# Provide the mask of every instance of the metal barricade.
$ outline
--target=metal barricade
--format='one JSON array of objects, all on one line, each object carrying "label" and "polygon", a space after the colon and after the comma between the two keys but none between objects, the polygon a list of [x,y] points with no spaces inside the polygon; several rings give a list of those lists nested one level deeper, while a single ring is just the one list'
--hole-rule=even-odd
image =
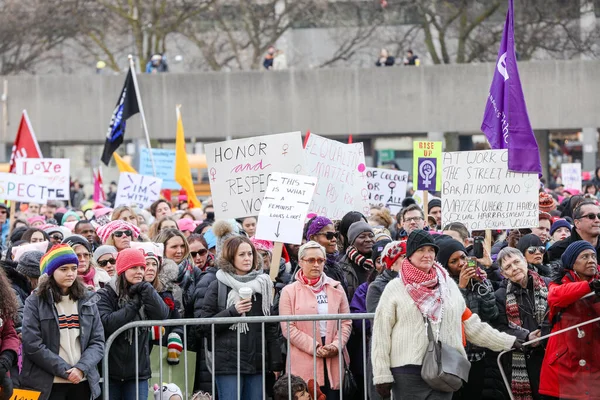
[{"label": "metal barricade", "polygon": [[[368,386],[367,353],[367,342],[366,321],[374,318],[374,313],[363,313],[361,314],[311,315],[248,317],[213,318],[193,318],[157,321],[139,321],[128,323],[120,328],[107,338],[105,345],[105,353],[102,361],[103,377],[103,399],[108,400],[109,396],[110,373],[109,368],[109,356],[112,345],[118,336],[130,329],[134,330],[135,342],[135,348],[139,350],[138,335],[138,329],[157,326],[164,327],[176,326],[183,327],[183,356],[185,383],[185,387],[181,388],[185,399],[190,399],[192,395],[188,380],[188,359],[186,350],[188,346],[187,326],[210,326],[211,339],[213,354],[211,358],[212,393],[213,399],[216,392],[215,373],[215,325],[230,325],[244,323],[261,325],[262,371],[263,399],[266,400],[266,347],[265,324],[278,324],[285,323],[287,335],[283,335],[287,343],[286,375],[290,376],[291,367],[290,346],[290,327],[294,322],[307,321],[312,322],[312,331],[314,340],[318,343],[321,336],[317,336],[317,323],[321,321],[337,321],[339,347],[343,351],[338,351],[338,360],[340,384],[340,399],[344,399],[343,386],[345,369],[343,345],[341,332],[342,328],[342,321],[362,320],[362,358],[364,369],[363,383],[364,387],[363,399],[367,399]],[[163,383],[163,336],[162,329],[159,329],[158,348],[152,349],[159,352],[159,383]],[[237,397],[241,400],[240,345],[240,329],[237,329]],[[317,357],[316,352],[317,346],[313,346],[313,379],[317,383]],[[138,357],[136,357],[135,365],[136,371],[136,398],[139,398],[139,366]],[[293,393],[291,393],[291,379],[288,379],[288,387],[289,399],[293,399]],[[315,383],[315,399],[317,385]]]}]

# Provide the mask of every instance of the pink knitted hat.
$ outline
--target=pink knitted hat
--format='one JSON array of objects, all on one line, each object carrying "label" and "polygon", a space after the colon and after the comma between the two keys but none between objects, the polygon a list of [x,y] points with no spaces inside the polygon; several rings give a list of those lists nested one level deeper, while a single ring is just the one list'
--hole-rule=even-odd
[{"label": "pink knitted hat", "polygon": [[140,231],[138,227],[128,222],[121,220],[114,220],[103,226],[100,226],[97,230],[97,234],[104,244],[111,236],[114,232],[118,231],[131,230],[133,235],[132,239],[135,240],[140,235]]}]

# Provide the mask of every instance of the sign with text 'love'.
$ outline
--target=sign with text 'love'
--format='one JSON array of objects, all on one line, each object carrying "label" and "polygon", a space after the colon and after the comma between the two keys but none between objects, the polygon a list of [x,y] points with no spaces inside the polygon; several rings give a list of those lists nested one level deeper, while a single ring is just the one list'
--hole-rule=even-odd
[{"label": "sign with text 'love'", "polygon": [[366,170],[369,195],[369,205],[377,207],[387,207],[393,215],[397,214],[402,208],[401,204],[406,195],[408,176],[408,172],[388,169],[374,168],[368,167]]},{"label": "sign with text 'love'", "polygon": [[136,203],[140,209],[148,208],[153,202],[159,198],[162,183],[162,179],[151,176],[123,172],[120,175],[115,203],[115,207],[122,205],[130,206]]},{"label": "sign with text 'love'", "polygon": [[301,244],[304,224],[311,200],[313,196],[317,182],[317,178],[301,175],[277,173],[272,173],[262,201],[256,232],[256,238],[266,240],[294,244]]},{"label": "sign with text 'love'", "polygon": [[214,143],[205,145],[205,150],[208,167],[208,174],[216,219],[238,218],[258,215],[263,199],[264,193],[267,188],[270,176],[273,172],[292,173],[298,173],[302,171],[303,165],[303,154],[301,136],[300,132],[286,133],[260,136]]},{"label": "sign with text 'love'", "polygon": [[53,189],[50,200],[68,200],[70,196],[70,159],[32,158],[18,158],[16,161],[15,173],[19,175],[26,175],[30,176],[43,177],[46,184]]}]

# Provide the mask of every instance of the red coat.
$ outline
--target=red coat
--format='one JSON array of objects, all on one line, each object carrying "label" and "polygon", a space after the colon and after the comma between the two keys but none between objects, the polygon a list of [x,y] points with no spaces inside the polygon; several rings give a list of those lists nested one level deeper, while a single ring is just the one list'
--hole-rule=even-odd
[{"label": "red coat", "polygon": [[15,352],[15,355],[19,355],[20,341],[14,327],[14,323],[11,319],[7,319],[3,321],[2,325],[0,328],[0,354],[7,350],[11,350]]},{"label": "red coat", "polygon": [[[550,338],[547,345],[541,372],[539,394],[562,398],[575,399],[600,399],[600,329],[598,321]],[[597,296],[592,296],[580,301],[583,296],[591,292],[588,282],[580,280],[573,272],[569,271],[560,284],[553,283],[549,284],[548,303],[550,310],[549,317],[550,321],[560,313],[558,320],[552,328],[552,333],[595,318],[600,316],[600,301]]]}]

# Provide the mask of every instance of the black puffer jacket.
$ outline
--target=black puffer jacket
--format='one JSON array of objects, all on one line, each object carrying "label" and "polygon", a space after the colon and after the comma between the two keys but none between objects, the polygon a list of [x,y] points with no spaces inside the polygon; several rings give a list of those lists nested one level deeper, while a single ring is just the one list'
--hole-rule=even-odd
[{"label": "black puffer jacket", "polygon": [[398,272],[386,269],[384,269],[382,273],[378,275],[375,279],[369,286],[367,291],[366,300],[366,311],[369,313],[373,313],[375,312],[380,299],[383,292],[388,283],[393,279],[398,277]]},{"label": "black puffer jacket", "polygon": [[[201,325],[198,325],[195,333],[196,353],[196,362],[194,386],[193,388],[194,392],[201,390],[208,392],[212,392],[212,375],[209,370],[206,363],[206,356],[204,344],[204,331]],[[211,283],[216,280],[216,273],[219,269],[215,267],[207,267],[201,274],[195,285],[194,300],[194,318],[201,318],[201,315],[207,290]]]},{"label": "black puffer jacket", "polygon": [[[138,328],[138,342],[139,350],[135,348],[134,330],[131,329],[120,334],[111,346],[109,356],[109,378],[121,381],[135,379],[136,375],[135,360],[137,356],[139,371],[138,376],[140,380],[150,379],[151,375],[149,348],[149,341],[150,337],[148,328]],[[114,278],[103,288],[97,292],[100,298],[97,304],[106,338],[110,337],[116,330],[128,323],[142,320],[141,310],[130,300],[123,299],[120,304],[116,281],[117,277]],[[139,294],[134,295],[140,296],[143,306],[143,312],[146,320],[165,320],[169,314],[169,309],[161,297],[151,285],[146,282]]]}]

